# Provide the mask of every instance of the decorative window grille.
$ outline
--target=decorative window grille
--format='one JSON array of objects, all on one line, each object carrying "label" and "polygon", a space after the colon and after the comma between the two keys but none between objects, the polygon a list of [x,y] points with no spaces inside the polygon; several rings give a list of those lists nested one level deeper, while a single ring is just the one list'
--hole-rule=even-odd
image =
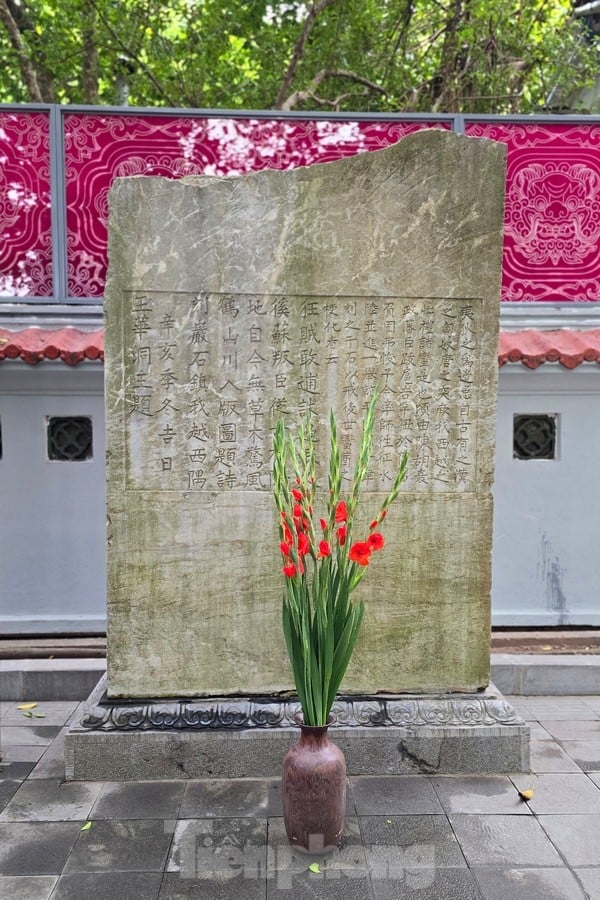
[{"label": "decorative window grille", "polygon": [[513,421],[513,458],[526,460],[539,459],[552,460],[556,459],[556,414],[515,414]]},{"label": "decorative window grille", "polygon": [[90,417],[78,416],[74,417],[49,417],[47,427],[47,437],[48,459],[54,461],[85,461],[92,458],[92,421]]}]

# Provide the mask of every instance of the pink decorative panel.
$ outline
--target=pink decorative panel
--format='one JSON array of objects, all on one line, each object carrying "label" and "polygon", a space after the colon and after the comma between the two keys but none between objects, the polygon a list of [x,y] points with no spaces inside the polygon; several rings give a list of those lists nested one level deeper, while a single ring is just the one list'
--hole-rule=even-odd
[{"label": "pink decorative panel", "polygon": [[175,178],[191,174],[232,176],[268,168],[284,169],[334,160],[358,153],[380,149],[423,127],[449,127],[431,122],[347,122],[202,118],[166,116],[67,114],[65,120],[66,181],[67,189],[67,239],[69,295],[75,297],[99,297],[103,293],[106,263],[107,223],[107,195],[112,180],[118,176],[157,175]]},{"label": "pink decorative panel", "polygon": [[0,296],[19,297],[48,297],[53,295],[50,198],[49,114],[41,112],[18,112],[0,111]]},{"label": "pink decorative panel", "polygon": [[469,124],[467,130],[468,135],[489,138],[507,143],[508,155],[502,297],[503,301],[600,301],[600,125],[517,123]]}]

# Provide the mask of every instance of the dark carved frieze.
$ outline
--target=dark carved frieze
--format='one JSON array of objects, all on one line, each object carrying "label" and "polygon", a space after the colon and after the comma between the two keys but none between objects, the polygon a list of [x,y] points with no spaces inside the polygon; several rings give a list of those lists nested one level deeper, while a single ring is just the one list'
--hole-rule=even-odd
[{"label": "dark carved frieze", "polygon": [[[296,698],[213,698],[173,701],[109,701],[103,692],[97,692],[78,726],[85,731],[98,731],[199,730],[278,729],[292,727],[300,708]],[[486,726],[519,726],[525,724],[513,708],[499,695],[489,690],[477,695],[340,697],[333,706],[334,728],[439,727],[472,728]]]}]

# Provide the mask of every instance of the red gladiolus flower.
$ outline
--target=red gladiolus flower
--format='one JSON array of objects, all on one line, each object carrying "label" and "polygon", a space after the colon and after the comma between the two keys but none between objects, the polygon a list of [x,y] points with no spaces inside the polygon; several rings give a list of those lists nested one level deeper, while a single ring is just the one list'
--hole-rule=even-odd
[{"label": "red gladiolus flower", "polygon": [[383,548],[384,544],[384,538],[382,534],[378,532],[372,532],[367,539],[367,543],[371,551],[377,551]]},{"label": "red gladiolus flower", "polygon": [[318,558],[327,557],[331,555],[331,547],[328,541],[323,540],[319,544]]},{"label": "red gladiolus flower", "polygon": [[347,522],[347,506],[345,501],[340,501],[337,505],[335,516],[335,522],[338,523]]},{"label": "red gladiolus flower", "polygon": [[310,543],[307,535],[302,532],[298,534],[298,553],[301,557],[305,555],[310,551]]},{"label": "red gladiolus flower", "polygon": [[285,557],[289,557],[291,550],[291,543],[281,542],[280,545],[280,549],[282,553]]},{"label": "red gladiolus flower", "polygon": [[346,539],[346,534],[347,530],[345,525],[343,525],[338,528],[336,533],[337,535],[338,542],[340,546],[344,546]]},{"label": "red gladiolus flower", "polygon": [[296,518],[301,518],[302,516],[302,509],[300,505],[298,504],[294,504],[293,509],[293,517]]},{"label": "red gladiolus flower", "polygon": [[293,497],[298,501],[302,501],[303,497],[303,495],[301,491],[297,489],[293,489],[291,492]]},{"label": "red gladiolus flower", "polygon": [[367,542],[355,542],[350,549],[348,556],[349,560],[363,566],[369,565],[369,559],[371,551]]},{"label": "red gladiolus flower", "polygon": [[321,518],[320,521],[320,525],[324,533],[327,529],[328,524],[327,522],[324,518]]},{"label": "red gladiolus flower", "polygon": [[282,568],[282,571],[285,576],[290,578],[295,576],[296,572],[296,567],[294,563],[290,563]]},{"label": "red gladiolus flower", "polygon": [[293,538],[292,533],[290,529],[287,525],[284,525],[284,542],[291,545],[293,541]]}]

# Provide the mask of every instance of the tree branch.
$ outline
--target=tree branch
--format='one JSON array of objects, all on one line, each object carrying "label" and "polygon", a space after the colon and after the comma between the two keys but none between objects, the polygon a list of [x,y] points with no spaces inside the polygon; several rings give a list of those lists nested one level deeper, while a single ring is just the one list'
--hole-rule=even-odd
[{"label": "tree branch", "polygon": [[178,105],[173,99],[165,90],[156,78],[149,67],[140,59],[138,55],[123,42],[117,33],[112,27],[107,19],[99,8],[97,3],[94,3],[96,11],[101,22],[118,45],[127,57],[132,60],[147,77],[162,96],[169,106],[174,107]]},{"label": "tree branch", "polygon": [[31,59],[29,51],[17,24],[12,15],[6,0],[0,0],[0,20],[5,26],[11,43],[16,53],[21,74],[29,95],[30,102],[44,103],[45,99],[42,95],[36,71]]},{"label": "tree branch", "polygon": [[369,80],[351,71],[345,70],[321,70],[313,79],[306,90],[293,92],[278,108],[285,110],[291,110],[299,103],[309,99],[313,100],[321,105],[327,105],[336,108],[339,103],[349,95],[347,94],[340,95],[333,101],[323,98],[318,98],[315,93],[320,84],[328,78],[343,78],[362,85],[367,89],[387,96],[387,91]]},{"label": "tree branch", "polygon": [[328,7],[334,4],[338,0],[318,0],[310,10],[294,46],[293,52],[280,86],[273,109],[286,109],[291,108],[284,105],[296,72],[297,67],[302,57],[305,45],[308,38],[318,16]]}]

